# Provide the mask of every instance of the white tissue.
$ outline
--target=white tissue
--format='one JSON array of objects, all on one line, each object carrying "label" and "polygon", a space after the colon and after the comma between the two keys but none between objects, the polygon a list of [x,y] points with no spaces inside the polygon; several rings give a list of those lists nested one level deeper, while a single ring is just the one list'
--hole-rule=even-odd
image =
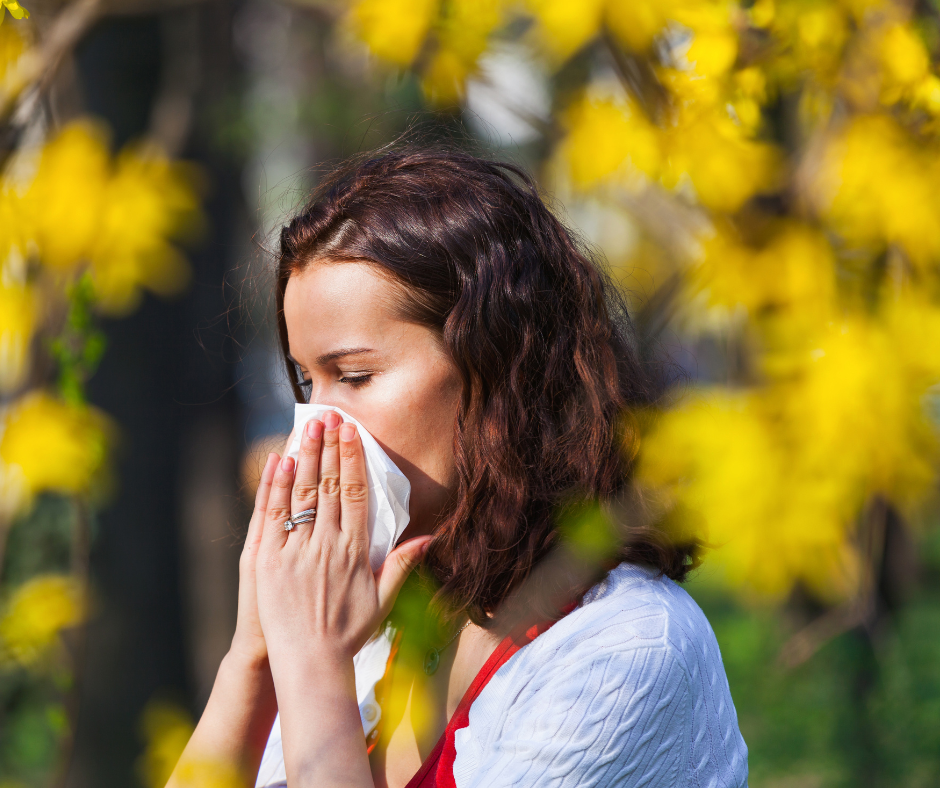
[{"label": "white tissue", "polygon": [[368,515],[368,529],[370,540],[369,559],[374,572],[380,567],[409,523],[410,482],[389,457],[367,430],[354,418],[337,407],[311,403],[295,405],[293,437],[287,455],[297,460],[304,425],[312,418],[321,418],[328,411],[333,410],[346,422],[351,422],[357,426],[364,450],[369,492]]}]

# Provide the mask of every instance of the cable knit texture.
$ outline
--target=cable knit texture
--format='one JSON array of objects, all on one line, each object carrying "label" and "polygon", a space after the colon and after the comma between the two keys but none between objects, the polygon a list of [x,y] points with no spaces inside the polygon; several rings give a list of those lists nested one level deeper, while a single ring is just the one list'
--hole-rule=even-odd
[{"label": "cable knit texture", "polygon": [[717,642],[704,613],[686,591],[651,568],[624,563],[612,571],[604,581],[592,589],[577,608],[504,664],[470,707],[468,726],[456,732],[454,775],[457,788],[629,786],[735,788],[747,785],[747,749],[740,732]]},{"label": "cable knit texture", "polygon": [[[456,732],[454,773],[456,788],[575,788],[619,786],[625,788],[740,788],[747,785],[747,748],[742,738],[715,634],[701,609],[682,587],[649,567],[623,563],[587,593],[578,607],[515,654],[497,672],[470,707],[468,726]],[[257,785],[270,787],[286,785],[278,727],[274,726]],[[365,664],[357,666],[357,686],[365,675]]]}]

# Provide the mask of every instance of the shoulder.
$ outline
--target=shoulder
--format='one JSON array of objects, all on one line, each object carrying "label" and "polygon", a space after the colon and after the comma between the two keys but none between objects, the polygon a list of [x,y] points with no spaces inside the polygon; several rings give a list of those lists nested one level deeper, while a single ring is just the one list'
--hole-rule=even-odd
[{"label": "shoulder", "polygon": [[[714,633],[699,606],[681,586],[644,566],[621,564],[587,594],[579,607],[517,653],[500,669],[471,707],[469,728],[458,732],[455,777],[483,767],[492,758],[524,759],[560,774],[577,760],[579,769],[603,769],[611,777],[655,775],[657,784],[682,785],[715,776],[715,785],[746,785],[746,754]],[[608,757],[590,761],[583,759],[585,748]],[[458,786],[475,783],[458,780]]]}]

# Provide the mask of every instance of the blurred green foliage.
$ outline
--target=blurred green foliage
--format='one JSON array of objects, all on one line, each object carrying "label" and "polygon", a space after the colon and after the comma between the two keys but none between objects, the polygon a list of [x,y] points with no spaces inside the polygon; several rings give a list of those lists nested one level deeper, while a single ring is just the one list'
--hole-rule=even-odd
[{"label": "blurred green foliage", "polygon": [[940,584],[940,532],[935,527],[927,530],[918,549],[922,564],[910,596],[873,638],[859,628],[833,639],[808,661],[791,670],[778,665],[777,656],[794,626],[775,609],[750,608],[709,581],[707,563],[685,586],[706,613],[718,638],[742,733],[749,749],[750,783],[751,787],[852,788],[867,786],[874,788],[926,788],[940,781]]}]

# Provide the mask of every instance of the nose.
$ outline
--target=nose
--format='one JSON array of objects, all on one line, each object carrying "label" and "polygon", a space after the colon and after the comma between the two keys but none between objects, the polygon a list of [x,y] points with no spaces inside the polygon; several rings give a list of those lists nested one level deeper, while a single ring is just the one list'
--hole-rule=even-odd
[{"label": "nose", "polygon": [[329,407],[341,407],[341,404],[337,401],[335,397],[331,396],[328,391],[328,387],[322,382],[314,382],[311,388],[308,402],[311,404],[317,404]]}]

